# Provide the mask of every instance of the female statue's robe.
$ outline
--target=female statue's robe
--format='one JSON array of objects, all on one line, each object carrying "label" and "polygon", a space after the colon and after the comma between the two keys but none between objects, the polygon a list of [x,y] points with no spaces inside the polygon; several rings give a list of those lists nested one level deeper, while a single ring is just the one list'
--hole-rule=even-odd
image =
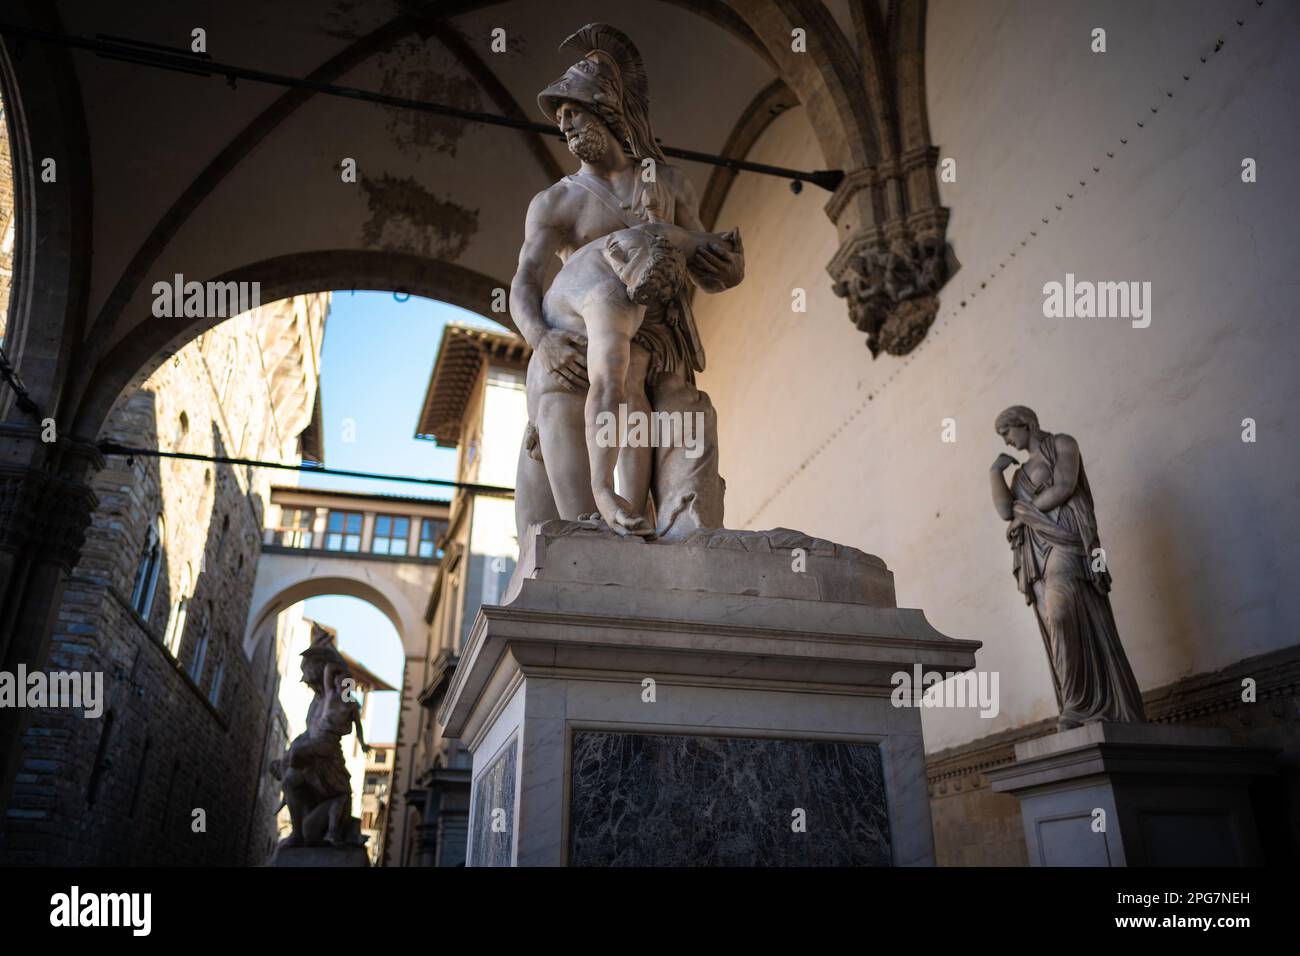
[{"label": "female statue's robe", "polygon": [[[1107,570],[1093,570],[1094,551],[1099,545],[1093,498],[1081,462],[1074,492],[1066,502],[1045,514],[1033,504],[1034,497],[1052,482],[1035,487],[1022,467],[1017,469],[1012,481],[1013,515],[1021,523],[1007,532],[1013,555],[1013,572],[1027,603],[1033,606],[1049,659],[1063,726],[1094,721],[1139,722],[1144,720],[1141,696],[1119,638],[1108,596],[1111,580]],[[1053,552],[1063,553],[1070,572],[1045,582],[1044,574]],[[1054,434],[1041,434],[1041,453],[1054,471],[1057,457]]]}]

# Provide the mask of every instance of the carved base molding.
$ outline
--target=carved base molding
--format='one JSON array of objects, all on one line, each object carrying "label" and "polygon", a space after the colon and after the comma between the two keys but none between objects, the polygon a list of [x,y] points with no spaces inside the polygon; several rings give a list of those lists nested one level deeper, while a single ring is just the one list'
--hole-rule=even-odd
[{"label": "carved base molding", "polygon": [[98,498],[90,487],[36,469],[0,467],[0,549],[16,553],[29,552],[37,558],[50,561],[70,572],[78,561]]},{"label": "carved base molding", "polygon": [[[1169,724],[1196,722],[1227,726],[1236,732],[1245,732],[1290,720],[1300,720],[1297,698],[1300,694],[1300,644],[1244,660],[1214,672],[1189,677],[1143,694],[1145,710],[1151,722]],[[927,782],[931,798],[989,787],[985,771],[1014,762],[1014,744],[1056,732],[1056,718],[1051,718],[927,755]],[[1243,680],[1254,680],[1255,703],[1243,702]]]}]

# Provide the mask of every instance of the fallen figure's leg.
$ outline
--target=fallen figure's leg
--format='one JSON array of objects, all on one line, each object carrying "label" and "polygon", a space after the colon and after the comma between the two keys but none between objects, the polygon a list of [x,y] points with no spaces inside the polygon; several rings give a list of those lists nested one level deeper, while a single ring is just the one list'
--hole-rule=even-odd
[{"label": "fallen figure's leg", "polygon": [[[644,313],[644,307],[630,302],[624,293],[620,298],[590,301],[584,313],[588,331],[588,369],[590,385],[585,406],[585,431],[591,478],[591,488],[599,513],[612,530],[621,535],[652,536],[654,529],[643,513],[615,491],[613,475],[621,455],[644,459],[639,470],[648,475],[653,449],[647,444],[640,448],[626,443],[626,436],[619,434],[619,423],[628,421],[629,378],[632,339]],[[640,408],[645,408],[644,373],[639,384],[640,398],[635,404]],[[625,414],[619,417],[620,406]]]}]

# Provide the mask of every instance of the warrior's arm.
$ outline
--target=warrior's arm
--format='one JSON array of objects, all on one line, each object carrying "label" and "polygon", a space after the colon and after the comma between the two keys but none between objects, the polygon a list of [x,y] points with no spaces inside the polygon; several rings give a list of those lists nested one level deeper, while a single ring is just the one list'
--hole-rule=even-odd
[{"label": "warrior's arm", "polygon": [[1053,483],[1034,498],[1034,504],[1040,511],[1047,512],[1062,505],[1072,497],[1076,489],[1080,464],[1080,455],[1078,446],[1074,439],[1067,435],[1057,435],[1055,438],[1057,458],[1053,471]]},{"label": "warrior's arm", "polygon": [[557,228],[558,196],[549,189],[536,195],[530,204],[525,221],[525,238],[519,254],[517,269],[511,284],[509,301],[511,317],[530,346],[535,348],[548,329],[542,313],[542,286],[547,265],[564,243],[561,229]]},{"label": "warrior's arm", "polygon": [[[743,251],[737,237],[737,248],[733,251],[722,244],[711,241],[701,245],[688,264],[690,275],[695,284],[707,292],[714,293],[726,290],[738,284],[744,277],[745,264]],[[687,177],[670,168],[664,171],[672,179],[676,194],[675,207],[675,224],[685,229],[696,232],[706,232],[698,214],[698,200],[693,186]]]},{"label": "warrior's arm", "polygon": [[585,354],[580,336],[550,328],[545,321],[542,306],[542,290],[547,265],[565,243],[563,192],[554,186],[535,196],[530,204],[525,223],[525,238],[520,250],[517,270],[512,280],[510,292],[510,313],[517,327],[545,369],[558,378],[563,386],[570,390],[579,390],[587,386]]}]

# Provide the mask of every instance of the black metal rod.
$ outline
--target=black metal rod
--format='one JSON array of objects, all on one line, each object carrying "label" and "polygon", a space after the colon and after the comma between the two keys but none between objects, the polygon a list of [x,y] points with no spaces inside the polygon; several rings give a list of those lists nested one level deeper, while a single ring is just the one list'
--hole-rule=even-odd
[{"label": "black metal rod", "polygon": [[[162,451],[157,449],[137,448],[109,440],[100,440],[95,444],[103,454],[178,459],[242,466],[246,466],[376,480],[383,480],[448,487],[475,494],[496,497],[514,498],[514,489],[503,487],[460,482],[449,480],[364,472],[304,464],[295,464],[191,453]],[[304,491],[327,490],[303,488]]]},{"label": "black metal rod", "polygon": [[[290,88],[307,89],[318,93],[451,117],[471,122],[500,126],[561,138],[557,128],[553,125],[464,109],[448,105],[412,99],[221,63],[196,54],[171,52],[154,44],[116,42],[100,38],[92,39],[0,23],[0,33],[90,51],[104,57],[144,66],[201,75],[219,74],[232,83],[238,79]],[[680,159],[802,182],[809,182],[833,192],[844,178],[843,170],[803,171],[684,149],[660,146],[665,155]]]}]

